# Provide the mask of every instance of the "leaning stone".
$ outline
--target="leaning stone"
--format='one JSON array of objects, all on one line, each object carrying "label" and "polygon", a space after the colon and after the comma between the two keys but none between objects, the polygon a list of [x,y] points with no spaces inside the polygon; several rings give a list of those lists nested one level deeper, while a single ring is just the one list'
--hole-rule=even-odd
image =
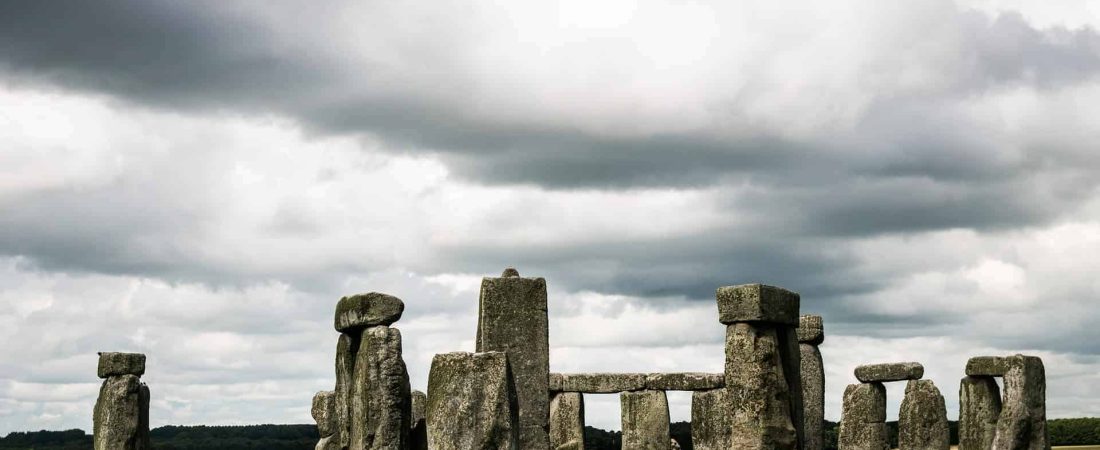
[{"label": "leaning stone", "polygon": [[716,293],[720,322],[727,325],[740,322],[755,322],[774,323],[792,326],[797,326],[799,319],[799,294],[777,287],[759,284],[748,284],[744,285],[720,287]]},{"label": "leaning stone", "polygon": [[898,427],[899,431],[899,450],[949,450],[950,446],[949,430],[945,400],[938,389],[931,380],[910,380],[907,384],[904,397],[900,407]]},{"label": "leaning stone", "polygon": [[627,391],[633,391],[645,389],[646,383],[646,374],[636,373],[582,373],[580,374],[557,374],[560,379],[560,387],[557,391],[589,393],[617,393]]},{"label": "leaning stone", "polygon": [[724,387],[724,374],[720,373],[697,373],[688,372],[684,373],[651,373],[646,376],[645,385],[645,389],[658,390],[689,391],[714,389]]},{"label": "leaning stone", "polygon": [[554,450],[584,450],[584,409],[583,394],[572,392],[560,392],[555,394],[551,400],[550,407],[549,430],[549,440],[550,448]]},{"label": "leaning stone", "polygon": [[337,306],[335,316],[335,329],[343,333],[367,327],[383,325],[387,326],[399,320],[404,310],[404,303],[396,297],[390,295],[374,292],[340,298]]},{"label": "leaning stone", "polygon": [[885,386],[881,383],[864,383],[862,384],[849,384],[845,390],[843,396],[842,420],[847,421],[865,423],[871,423],[886,422],[886,393]]},{"label": "leaning stone", "polygon": [[620,393],[622,429],[622,450],[669,450],[670,436],[670,419],[666,395],[664,391],[647,390],[641,391]]},{"label": "leaning stone", "polygon": [[923,375],[924,369],[920,363],[912,362],[905,362],[903,363],[890,363],[866,365],[858,366],[854,372],[857,379],[861,382],[867,383],[872,382],[888,382],[920,379]]},{"label": "leaning stone", "polygon": [[997,424],[997,420],[1002,408],[1000,389],[992,376],[968,376],[961,379],[959,396],[960,408],[958,425],[959,441],[958,450],[987,450],[991,448]]},{"label": "leaning stone", "polygon": [[345,449],[350,448],[351,398],[354,368],[359,346],[359,338],[342,332],[338,340],[335,359],[335,384],[334,405],[336,416],[337,427],[334,437],[334,443]]},{"label": "leaning stone", "polygon": [[411,409],[410,450],[427,450],[428,446],[427,438],[426,417],[427,397],[423,392],[414,390],[411,394],[411,401],[412,405]]},{"label": "leaning stone", "polygon": [[804,441],[803,450],[824,450],[824,373],[821,354],[817,346],[803,342],[800,346],[800,368],[803,407]]},{"label": "leaning stone", "polygon": [[544,450],[549,447],[548,432],[549,404],[549,350],[546,281],[542,278],[522,278],[513,268],[498,278],[487,277],[482,280],[479,303],[479,316],[476,340],[477,352],[502,351],[507,353],[516,391],[519,421],[520,445],[524,450]]},{"label": "leaning stone", "polygon": [[889,449],[887,428],[885,422],[872,423],[852,422],[842,421],[840,425],[838,440],[838,450],[885,450]]},{"label": "leaning stone", "polygon": [[1009,371],[1011,358],[991,356],[979,356],[970,358],[967,363],[965,371],[967,375],[974,376],[990,376],[999,377],[1003,376]]},{"label": "leaning stone", "polygon": [[[731,399],[733,448],[768,449],[796,449],[798,445],[798,435],[792,419],[791,406],[791,396],[781,356],[780,343],[775,326],[764,324],[737,323],[727,327],[725,350],[725,383]],[[799,377],[797,370],[790,376]]]},{"label": "leaning stone", "polygon": [[112,376],[123,375],[134,375],[140,377],[145,373],[146,358],[145,354],[135,353],[105,352],[99,352],[98,369],[98,377],[104,379]]},{"label": "leaning stone", "polygon": [[313,396],[311,414],[317,425],[319,436],[326,437],[335,434],[337,426],[335,410],[335,391],[320,391]]},{"label": "leaning stone", "polygon": [[141,439],[141,406],[142,402],[140,379],[135,375],[127,374],[114,376],[105,380],[102,384],[93,414],[93,441],[95,450],[134,450],[140,447]]},{"label": "leaning stone", "polygon": [[409,381],[406,367],[402,357],[401,335],[399,330],[385,326],[376,326],[363,331],[356,359],[351,395],[350,424],[350,450],[404,450],[407,445],[410,426],[411,406]]},{"label": "leaning stone", "polygon": [[427,430],[429,446],[432,450],[517,450],[518,441],[517,416],[515,409],[515,394],[506,353],[502,352],[469,353],[458,352],[434,355],[428,379]]},{"label": "leaning stone", "polygon": [[729,412],[733,407],[727,390],[723,388],[703,391],[695,391],[692,395],[691,426],[691,440],[694,448],[698,450],[731,450],[732,442],[731,437],[732,423]]},{"label": "leaning stone", "polygon": [[1003,377],[1004,386],[1002,407],[992,445],[992,450],[1042,449],[1050,448],[1048,432],[1046,426],[1045,401],[1045,369],[1040,358],[1031,356],[1015,355],[1007,358],[1009,369]]},{"label": "leaning stone", "polygon": [[806,343],[814,345],[819,345],[823,343],[824,339],[823,324],[822,317],[818,315],[802,315],[799,319],[799,323],[797,331],[798,339],[800,343]]}]

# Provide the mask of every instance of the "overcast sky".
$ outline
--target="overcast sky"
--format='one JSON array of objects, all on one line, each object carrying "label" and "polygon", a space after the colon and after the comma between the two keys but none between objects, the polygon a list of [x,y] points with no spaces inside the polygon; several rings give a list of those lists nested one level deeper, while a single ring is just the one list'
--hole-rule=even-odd
[{"label": "overcast sky", "polygon": [[[333,385],[333,307],[341,295],[377,291],[396,295],[407,303],[400,327],[413,388],[424,390],[433,354],[473,349],[479,280],[514,265],[525,276],[545,276],[550,290],[551,366],[554,371],[722,371],[724,327],[717,320],[714,289],[724,285],[763,281],[802,293],[802,311],[825,316],[826,417],[840,418],[840,395],[858,363],[919,360],[947,398],[950,418],[956,418],[958,383],[968,356],[1024,352],[1044,357],[1048,378],[1048,414],[1053,417],[1100,416],[1100,120],[1100,5],[1087,1],[886,2],[871,0],[817,2],[591,1],[535,2],[208,2],[205,1],[0,2],[0,432],[78,427],[88,431],[97,390],[96,351],[146,352],[154,424],[310,423],[310,398]],[[619,429],[617,396],[589,396],[588,424]],[[688,420],[691,395],[670,395],[673,420]],[[895,417],[903,387],[890,387],[890,417]]]}]

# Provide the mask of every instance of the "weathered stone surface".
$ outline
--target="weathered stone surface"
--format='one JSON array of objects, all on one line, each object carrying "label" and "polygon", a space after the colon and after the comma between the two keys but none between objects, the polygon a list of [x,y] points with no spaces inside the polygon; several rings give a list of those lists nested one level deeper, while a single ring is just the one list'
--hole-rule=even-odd
[{"label": "weathered stone surface", "polygon": [[967,375],[974,376],[990,376],[999,377],[1003,376],[1010,370],[1011,357],[983,356],[969,358],[965,370]]},{"label": "weathered stone surface", "polygon": [[803,408],[804,440],[802,450],[824,450],[824,373],[821,354],[817,346],[812,344],[802,343],[800,347],[801,366],[800,364]]},{"label": "weathered stone surface", "polygon": [[846,387],[843,398],[842,420],[856,422],[869,423],[886,422],[886,392],[884,384],[876,383],[851,384]]},{"label": "weathered stone surface", "polygon": [[838,450],[889,450],[887,429],[885,422],[870,423],[841,421],[838,439]]},{"label": "weathered stone surface", "polygon": [[666,395],[664,391],[644,390],[645,391],[624,392],[620,393],[622,429],[622,450],[670,450],[670,419]]},{"label": "weathered stone surface", "polygon": [[584,409],[583,394],[574,392],[560,392],[553,395],[550,405],[549,436],[550,448],[554,450],[584,450]]},{"label": "weathered stone surface", "polygon": [[141,382],[136,375],[127,374],[112,376],[102,383],[93,414],[93,441],[95,450],[134,450],[140,448],[142,437],[140,430],[142,422],[141,405]]},{"label": "weathered stone surface", "polygon": [[959,396],[960,400],[960,408],[958,425],[959,437],[959,450],[987,450],[991,448],[999,416],[1002,408],[1000,389],[992,376],[968,376],[961,379]]},{"label": "weathered stone surface", "polygon": [[517,416],[515,406],[515,394],[506,353],[502,352],[469,353],[459,352],[436,355],[433,359],[428,381],[427,428],[429,447],[433,450],[518,450]]},{"label": "weathered stone surface", "polygon": [[518,406],[520,445],[525,450],[543,450],[549,448],[548,430],[549,404],[549,349],[546,284],[544,278],[522,278],[514,269],[497,278],[483,278],[480,295],[476,350],[480,352],[501,351],[508,353],[508,360],[513,374]]},{"label": "weathered stone surface", "polygon": [[902,363],[891,363],[875,364],[858,366],[854,372],[857,379],[863,383],[876,382],[885,382],[911,380],[915,380],[919,379],[923,376],[924,370],[923,366],[919,363],[915,362],[904,362]]},{"label": "weathered stone surface", "polygon": [[337,441],[336,436],[330,436],[326,437],[322,437],[319,441],[317,445],[315,446],[315,450],[340,450],[341,447]]},{"label": "weathered stone surface", "polygon": [[724,387],[724,374],[719,373],[682,372],[684,373],[652,373],[647,375],[645,381],[645,388],[653,390],[666,390],[684,391],[707,390]]},{"label": "weathered stone surface", "polygon": [[800,343],[806,343],[814,345],[819,345],[824,342],[823,322],[822,317],[818,315],[802,315],[799,319],[799,323],[797,331],[798,339]]},{"label": "weathered stone surface", "polygon": [[145,354],[135,353],[107,352],[99,352],[98,369],[98,377],[105,379],[112,376],[123,375],[134,375],[140,377],[145,373],[146,358]]},{"label": "weathered stone surface", "polygon": [[910,380],[907,384],[904,397],[900,408],[898,425],[899,429],[899,450],[949,450],[950,446],[948,421],[944,398],[931,380]]},{"label": "weathered stone surface", "polygon": [[727,389],[722,388],[704,391],[694,391],[692,397],[691,430],[693,447],[697,450],[730,450],[732,445],[732,421],[729,413],[733,408]]},{"label": "weathered stone surface", "polygon": [[718,305],[720,322],[727,325],[740,322],[758,322],[782,324],[792,326],[797,326],[799,321],[799,294],[777,287],[760,284],[748,284],[744,285],[721,287],[717,289],[716,296]]},{"label": "weathered stone surface", "polygon": [[338,340],[335,359],[335,384],[334,405],[337,425],[332,442],[340,448],[346,449],[350,447],[351,399],[353,376],[356,358],[359,347],[359,339],[358,334],[354,335],[342,333]]},{"label": "weathered stone surface", "polygon": [[399,320],[404,310],[404,303],[396,297],[390,295],[374,292],[340,298],[337,306],[335,316],[335,329],[343,333],[369,327],[383,325],[387,326]]},{"label": "weathered stone surface", "polygon": [[363,330],[356,358],[351,394],[349,449],[354,450],[405,450],[408,440],[411,412],[410,388],[406,366],[402,358],[401,331],[385,326],[377,326]]},{"label": "weathered stone surface", "polygon": [[580,373],[576,374],[551,374],[550,378],[553,385],[551,391],[590,393],[617,393],[627,391],[635,391],[645,389],[647,375],[640,373]]},{"label": "weathered stone surface", "polygon": [[[725,350],[725,374],[726,388],[731,398],[732,414],[732,444],[734,448],[757,449],[797,449],[798,437],[791,410],[791,395],[785,372],[785,365],[781,358],[780,340],[777,335],[777,327],[769,324],[736,323],[727,327]],[[795,371],[790,375],[795,378],[799,377],[799,372]]]},{"label": "weathered stone surface", "polygon": [[410,450],[428,450],[426,416],[427,398],[425,393],[413,390],[411,394],[411,400],[412,404],[410,426]]},{"label": "weathered stone surface", "polygon": [[1050,448],[1049,438],[1046,426],[1045,403],[1045,370],[1041,359],[1037,357],[1021,355],[1006,357],[1009,369],[1003,377],[1003,402],[992,445],[992,450],[1010,450],[1021,449],[1034,450]]},{"label": "weathered stone surface", "polygon": [[796,328],[790,327],[777,327],[776,331],[784,375],[788,385],[789,403],[792,424],[796,431],[796,436],[799,448],[804,448],[804,409],[801,382],[801,360],[800,351]]},{"label": "weathered stone surface", "polygon": [[337,423],[335,411],[335,391],[320,391],[314,395],[312,402],[311,414],[317,424],[319,437],[327,437],[335,434]]}]

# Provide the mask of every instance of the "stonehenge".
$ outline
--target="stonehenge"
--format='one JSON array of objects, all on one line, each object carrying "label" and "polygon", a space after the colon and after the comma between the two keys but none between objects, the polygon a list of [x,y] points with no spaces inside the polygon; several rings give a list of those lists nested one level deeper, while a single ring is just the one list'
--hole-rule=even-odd
[{"label": "stonehenge", "polygon": [[[971,358],[966,365],[966,374],[960,386],[959,450],[1008,450],[1013,449],[1042,450],[1051,448],[1046,427],[1045,396],[1045,369],[1041,359],[1037,357],[1018,354],[1005,357],[983,356]],[[999,376],[1003,382],[1003,394],[996,381]]]},{"label": "stonehenge", "polygon": [[150,392],[147,386],[139,380],[145,372],[146,358],[144,354],[134,353],[100,352],[97,371],[98,377],[104,379],[93,412],[93,446],[95,450],[145,450],[150,448],[149,431],[149,414]]},{"label": "stonehenge", "polygon": [[[403,357],[401,332],[393,327],[405,309],[401,299],[375,292],[343,298],[338,302],[334,324],[338,332],[334,390],[318,392],[311,407],[320,437],[317,450],[468,450],[583,450],[585,446],[585,394],[619,394],[623,450],[674,450],[682,444],[671,438],[667,391],[691,391],[691,445],[695,449],[824,450],[824,368],[820,346],[825,341],[822,316],[800,314],[800,294],[762,283],[727,286],[716,289],[718,320],[725,328],[723,372],[623,372],[551,373],[547,287],[545,279],[524,277],[510,267],[498,277],[482,278],[473,351],[436,354],[431,362],[426,393],[412,391]],[[1045,425],[1045,375],[1039,358],[1020,355],[1005,357],[975,357],[970,360],[960,390],[960,450],[1048,449]],[[885,382],[907,382],[899,413],[898,450],[948,450],[949,436],[945,399],[933,381],[924,379],[924,366],[915,362],[861,365],[853,371],[858,383],[846,386],[837,443],[841,450],[888,450]],[[124,377],[133,361],[119,359],[101,362],[100,373]],[[1003,394],[994,378],[1004,379]]]}]

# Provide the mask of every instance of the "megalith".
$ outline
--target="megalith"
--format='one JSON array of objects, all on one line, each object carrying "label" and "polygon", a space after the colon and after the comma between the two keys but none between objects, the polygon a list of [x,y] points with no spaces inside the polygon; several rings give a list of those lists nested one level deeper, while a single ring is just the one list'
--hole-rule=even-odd
[{"label": "megalith", "polygon": [[803,413],[800,360],[796,331],[799,320],[799,295],[780,288],[758,284],[721,287],[716,292],[720,322],[727,325],[725,352],[725,384],[730,396],[732,430],[731,441],[735,448],[770,449],[798,449],[802,440]]},{"label": "megalith", "polygon": [[148,412],[150,397],[148,388],[139,380],[145,371],[146,355],[135,353],[100,352],[97,373],[103,380],[93,413],[93,446],[95,450],[144,450],[149,448],[149,425]]},{"label": "megalith", "polygon": [[838,449],[843,450],[883,450],[889,448],[887,444],[886,413],[886,395],[885,386],[878,382],[865,383],[848,385],[843,396],[843,407],[838,439]]},{"label": "megalith", "polygon": [[576,392],[558,392],[553,395],[550,403],[549,432],[549,442],[551,450],[584,450],[584,409],[583,394]]},{"label": "megalith", "polygon": [[1002,407],[1000,389],[993,376],[966,376],[961,380],[959,395],[960,408],[958,424],[959,440],[959,450],[989,450],[992,446],[993,439]]},{"label": "megalith", "polygon": [[1019,355],[1005,357],[975,357],[968,361],[966,371],[969,376],[1001,376],[1003,381],[1002,407],[997,422],[991,447],[994,450],[1042,450],[1050,448],[1049,437],[1046,426],[1045,391],[1045,369],[1042,361],[1039,357]]},{"label": "megalith", "polygon": [[428,450],[426,419],[427,396],[422,392],[413,390],[411,394],[411,399],[410,444],[409,446],[410,450]]},{"label": "megalith", "polygon": [[665,391],[655,390],[620,392],[620,397],[622,436],[622,450],[670,450],[670,419],[667,398]]},{"label": "megalith", "polygon": [[518,441],[516,397],[509,368],[508,358],[506,352],[490,352],[476,353],[456,352],[434,355],[429,375],[426,412],[428,447],[433,450],[519,450]]},{"label": "megalith", "polygon": [[803,450],[824,450],[824,393],[825,383],[822,357],[818,346],[824,341],[823,322],[821,316],[815,315],[802,315],[797,332],[799,342],[802,397],[803,406],[804,440]]},{"label": "megalith", "polygon": [[909,380],[906,386],[904,397],[900,407],[898,427],[899,431],[899,450],[950,450],[949,429],[945,401],[941,393],[931,380]]},{"label": "megalith", "polygon": [[728,392],[724,387],[716,389],[695,391],[692,394],[691,425],[692,446],[698,450],[728,450],[732,448],[732,441],[731,437],[732,429],[731,412],[733,408]]},{"label": "megalith", "polygon": [[350,430],[350,450],[405,450],[410,429],[411,409],[410,388],[406,366],[402,358],[402,346],[400,330],[383,325],[363,329],[355,363],[351,393]]},{"label": "megalith", "polygon": [[499,278],[487,277],[482,280],[479,303],[479,316],[476,340],[476,352],[499,351],[506,352],[514,379],[518,408],[520,444],[524,450],[544,450],[549,448],[549,398],[548,394],[549,360],[549,348],[546,283],[543,278],[522,278],[515,269],[509,268]]},{"label": "megalith", "polygon": [[318,432],[320,439],[318,443],[315,447],[315,450],[335,450],[339,448],[339,443],[336,434],[338,426],[338,421],[336,415],[336,396],[334,391],[320,391],[313,396],[311,414],[317,424]]}]

